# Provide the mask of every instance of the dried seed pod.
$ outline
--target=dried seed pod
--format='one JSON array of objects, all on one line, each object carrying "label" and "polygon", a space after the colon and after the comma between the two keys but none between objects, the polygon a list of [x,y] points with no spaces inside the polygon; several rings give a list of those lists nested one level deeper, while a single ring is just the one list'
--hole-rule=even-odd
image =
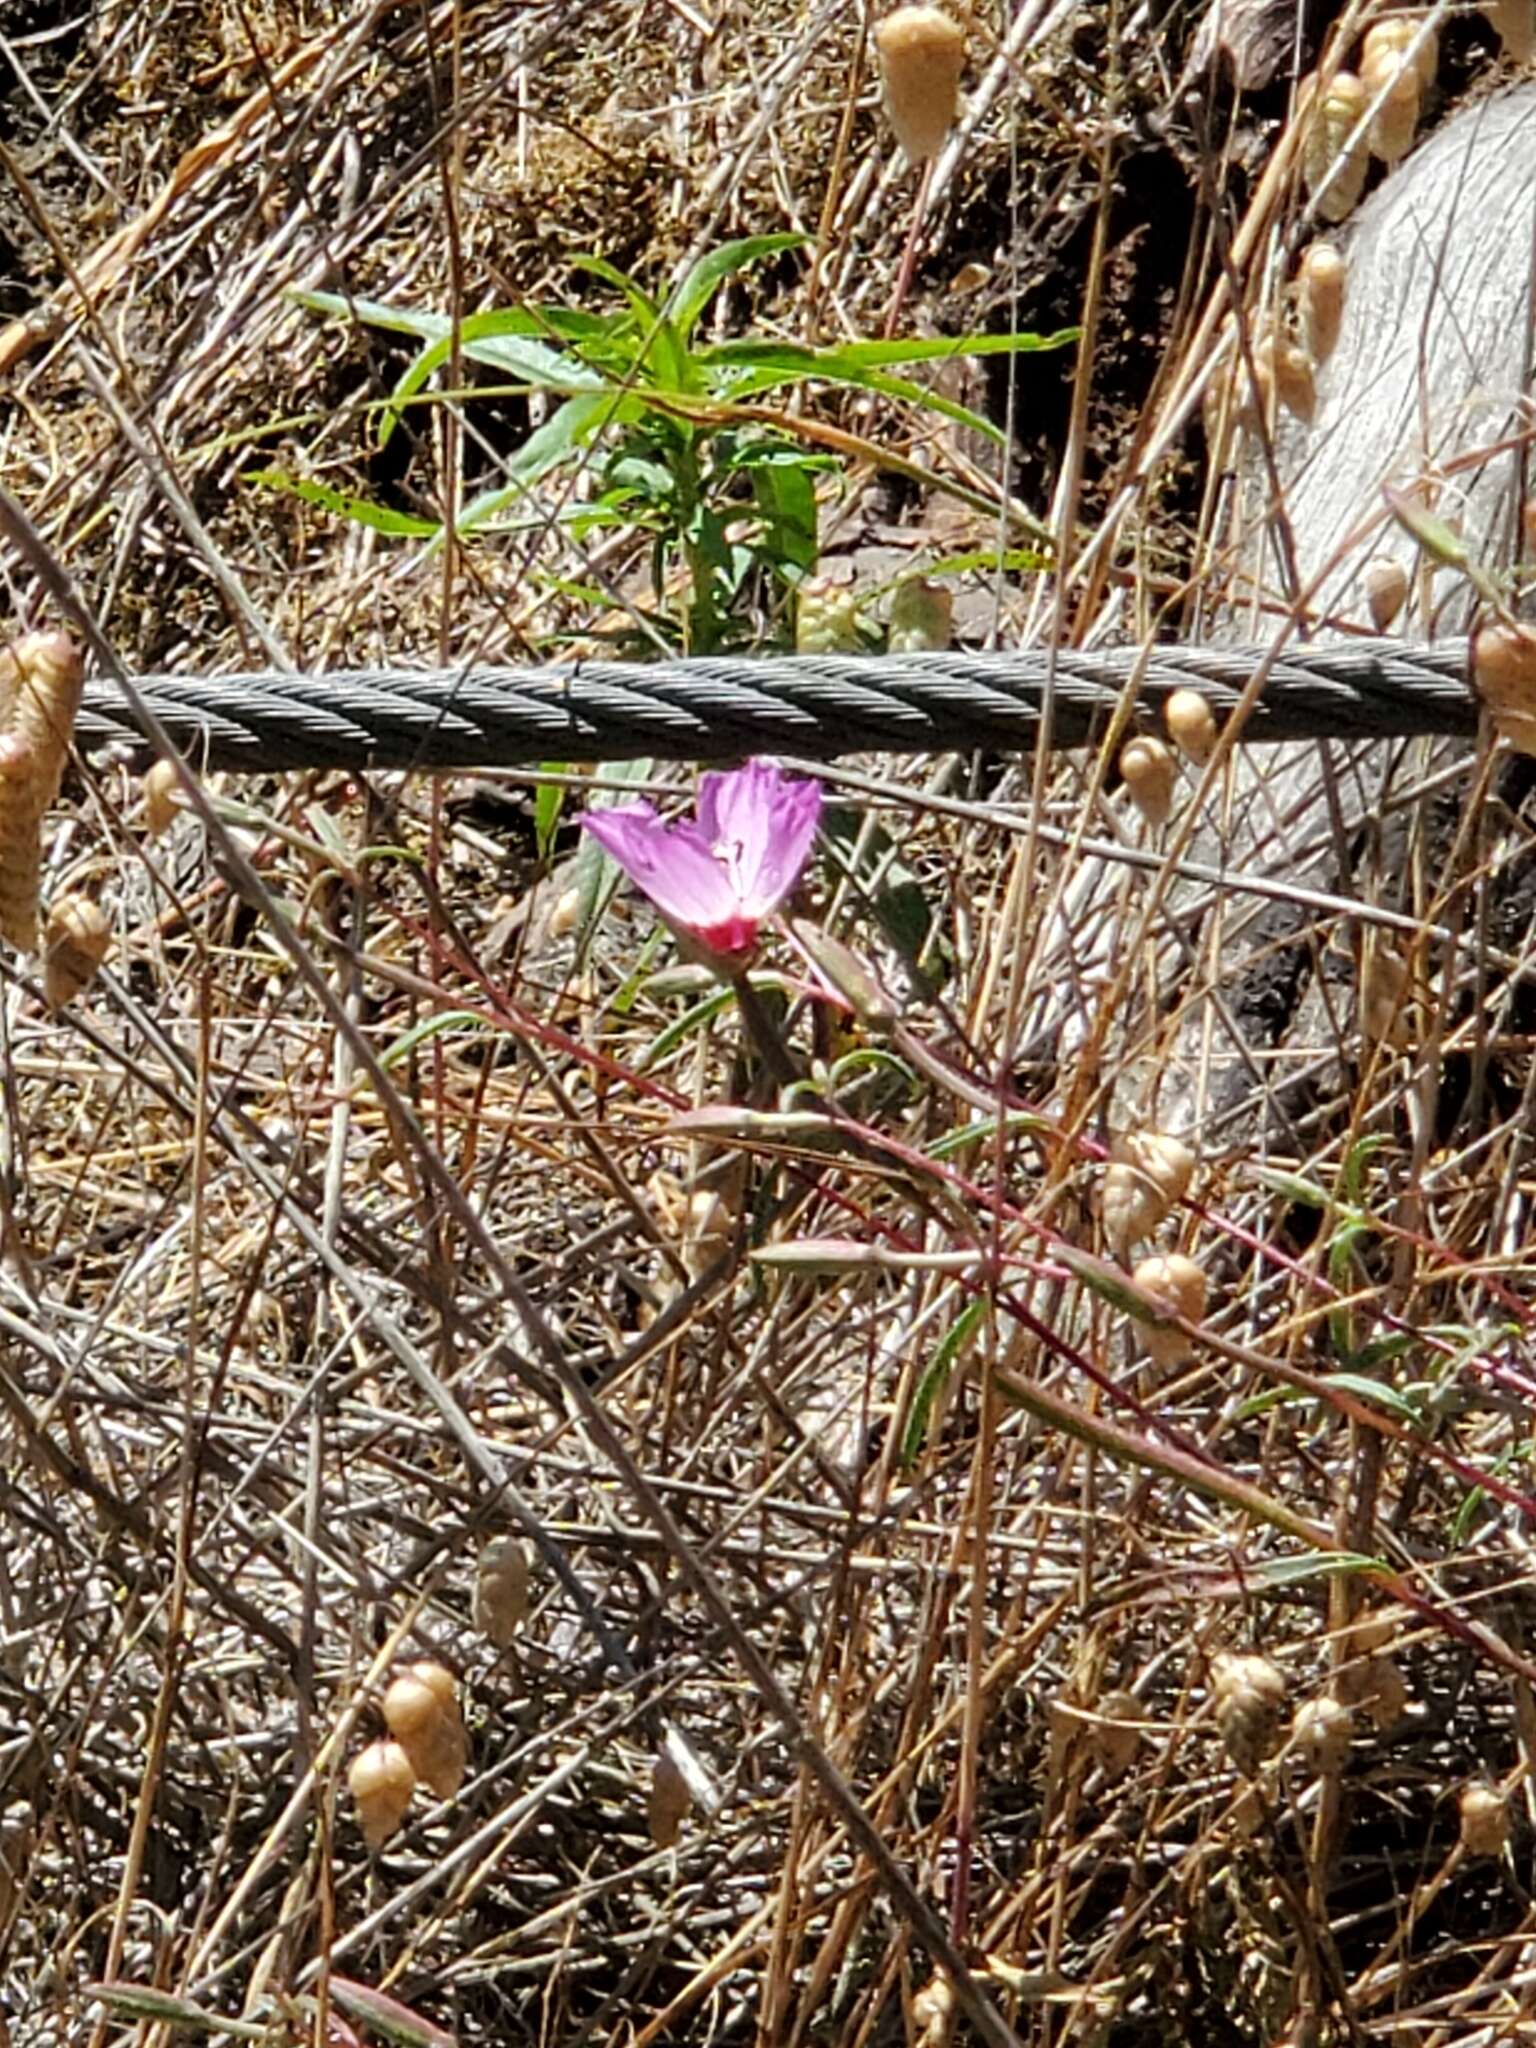
[{"label": "dried seed pod", "polygon": [[1370,144],[1364,135],[1351,144],[1350,139],[1367,107],[1367,94],[1360,78],[1348,72],[1337,73],[1316,101],[1309,123],[1303,150],[1303,172],[1321,218],[1334,223],[1344,220],[1360,200],[1369,166]]},{"label": "dried seed pod", "polygon": [[1293,1719],[1293,1735],[1296,1747],[1312,1770],[1320,1774],[1332,1774],[1340,1770],[1347,1759],[1351,1738],[1349,1709],[1330,1694],[1323,1694],[1300,1704]]},{"label": "dried seed pod", "polygon": [[1391,169],[1410,151],[1416,135],[1420,110],[1420,83],[1414,66],[1395,56],[1386,56],[1374,67],[1362,67],[1362,82],[1371,101],[1380,93],[1385,93],[1371,121],[1368,132],[1371,151]]},{"label": "dried seed pod", "polygon": [[1089,1741],[1092,1754],[1110,1780],[1118,1779],[1132,1766],[1141,1745],[1143,1733],[1136,1724],[1142,1717],[1141,1705],[1132,1693],[1116,1690],[1101,1695],[1093,1710],[1094,1717],[1089,1724]]},{"label": "dried seed pod", "polygon": [[1164,705],[1164,718],[1169,733],[1176,746],[1194,763],[1202,765],[1209,760],[1217,745],[1218,731],[1215,715],[1207,699],[1198,691],[1191,688],[1179,688],[1172,692]]},{"label": "dried seed pod", "polygon": [[1411,1039],[1411,971],[1409,962],[1384,933],[1371,931],[1362,949],[1359,978],[1359,999],[1362,1036],[1371,1045],[1404,1043]]},{"label": "dried seed pod", "polygon": [[362,1751],[351,1765],[348,1781],[360,1825],[370,1848],[377,1852],[397,1829],[410,1804],[417,1780],[406,1749],[397,1740],[379,1739]]},{"label": "dried seed pod", "polygon": [[1381,556],[1373,559],[1366,567],[1363,577],[1367,606],[1373,626],[1378,633],[1386,633],[1399,616],[1406,602],[1409,589],[1409,574],[1404,564],[1389,557]]},{"label": "dried seed pod", "polygon": [[838,585],[825,578],[812,578],[801,583],[796,594],[796,652],[811,655],[856,652],[859,647],[858,610],[855,592],[852,586]]},{"label": "dried seed pod", "polygon": [[1498,624],[1480,629],[1473,641],[1472,670],[1475,689],[1499,734],[1518,752],[1536,755],[1536,633],[1531,628]]},{"label": "dried seed pod", "polygon": [[1171,750],[1160,741],[1147,736],[1139,736],[1129,741],[1121,750],[1118,766],[1123,780],[1137,808],[1149,826],[1157,828],[1166,822],[1170,813],[1176,782],[1176,762]]},{"label": "dried seed pod", "polygon": [[708,1188],[697,1188],[687,1198],[682,1253],[684,1266],[691,1280],[698,1280],[730,1252],[736,1236],[736,1221],[718,1192]]},{"label": "dried seed pod", "polygon": [[383,1696],[382,1712],[391,1734],[407,1754],[416,1777],[441,1798],[452,1798],[460,1788],[467,1768],[468,1747],[457,1699],[457,1683],[442,1665],[423,1662],[409,1668],[393,1680]]},{"label": "dried seed pod", "polygon": [[966,54],[964,30],[937,6],[917,5],[898,8],[874,29],[884,111],[910,164],[938,155],[959,113],[959,85]]},{"label": "dried seed pod", "polygon": [[1106,1239],[1116,1257],[1125,1262],[1130,1246],[1151,1235],[1186,1193],[1196,1165],[1196,1155],[1180,1139],[1151,1130],[1126,1134],[1115,1140],[1113,1157],[1106,1171],[1102,1199],[1102,1213]]},{"label": "dried seed pod", "polygon": [[1521,65],[1528,63],[1536,52],[1536,0],[1483,0],[1482,13],[1500,38],[1504,53],[1513,63]]},{"label": "dried seed pod", "polygon": [[144,776],[145,822],[148,835],[157,839],[166,832],[185,808],[185,800],[180,777],[171,761],[162,760],[154,762]]},{"label": "dried seed pod", "polygon": [[[1536,497],[1529,497],[1524,502],[1521,509],[1521,520],[1524,556],[1527,564],[1536,563]],[[1532,0],[1532,4],[1536,7],[1536,0]]]},{"label": "dried seed pod", "polygon": [[[1194,1324],[1204,1317],[1207,1298],[1207,1279],[1200,1265],[1181,1252],[1144,1259],[1135,1268],[1131,1277],[1139,1288],[1165,1302],[1170,1310]],[[1192,1354],[1192,1342],[1182,1329],[1136,1322],[1135,1339],[1157,1365],[1167,1368],[1183,1365]]]},{"label": "dried seed pod", "polygon": [[528,1611],[531,1565],[528,1547],[515,1536],[504,1535],[491,1538],[482,1548],[477,1561],[472,1613],[476,1625],[496,1648],[504,1650],[513,1645]]},{"label": "dried seed pod", "polygon": [[40,827],[58,792],[83,682],[83,662],[76,644],[64,633],[32,631],[0,652],[0,934],[19,950],[35,949],[41,872]]},{"label": "dried seed pod", "polygon": [[943,651],[952,645],[954,596],[949,589],[920,577],[910,576],[902,579],[892,591],[887,645],[889,653],[900,654]]},{"label": "dried seed pod", "polygon": [[1324,363],[1335,350],[1342,326],[1347,268],[1343,255],[1329,243],[1317,242],[1310,245],[1301,259],[1298,295],[1298,310],[1303,344],[1316,364]]},{"label": "dried seed pod", "polygon": [[1461,1845],[1469,1856],[1496,1856],[1501,1854],[1508,1842],[1510,1830],[1509,1803],[1504,1794],[1487,1781],[1473,1781],[1463,1788],[1458,1803]]},{"label": "dried seed pod", "polygon": [[546,928],[548,936],[554,941],[568,936],[575,928],[581,915],[583,891],[579,885],[573,885],[562,892],[555,902],[550,912]]},{"label": "dried seed pod", "polygon": [[1222,1653],[1212,1658],[1211,1671],[1214,1712],[1225,1746],[1240,1770],[1251,1777],[1278,1744],[1280,1710],[1285,1694],[1284,1676],[1270,1660],[1259,1655]]},{"label": "dried seed pod", "polygon": [[673,1848],[679,1838],[683,1824],[692,1810],[693,1800],[683,1772],[667,1751],[661,1750],[654,1759],[647,1801],[647,1822],[652,1841],[659,1850]]},{"label": "dried seed pod", "polygon": [[950,1980],[942,1974],[936,1974],[913,1995],[911,2017],[919,2048],[940,2048],[950,2038],[955,2020],[955,1993]]},{"label": "dried seed pod", "polygon": [[44,933],[44,993],[50,1008],[60,1009],[89,986],[110,948],[111,935],[108,919],[98,903],[85,896],[77,894],[64,896],[51,906]]},{"label": "dried seed pod", "polygon": [[1315,365],[1304,348],[1281,337],[1270,344],[1270,359],[1275,390],[1281,405],[1303,424],[1312,424],[1316,410]]},{"label": "dried seed pod", "polygon": [[1409,1698],[1407,1685],[1396,1663],[1389,1657],[1373,1654],[1340,1669],[1335,1678],[1336,1689],[1345,1703],[1363,1710],[1378,1730],[1385,1731],[1395,1727],[1402,1720]]}]

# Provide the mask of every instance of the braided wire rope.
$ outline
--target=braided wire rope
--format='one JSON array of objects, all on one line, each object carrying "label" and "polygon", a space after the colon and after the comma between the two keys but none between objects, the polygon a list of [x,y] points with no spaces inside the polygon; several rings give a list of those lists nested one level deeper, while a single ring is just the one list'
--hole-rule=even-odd
[{"label": "braided wire rope", "polygon": [[[141,677],[138,689],[182,750],[206,767],[251,771],[309,768],[479,768],[576,759],[711,760],[772,751],[825,760],[847,753],[1025,748],[1039,731],[1042,703],[1054,675],[1053,742],[1081,746],[1102,734],[1129,684],[1136,687],[1138,720],[1151,722],[1170,693],[1184,686],[1202,691],[1219,718],[1233,708],[1261,663],[1272,665],[1242,737],[1257,742],[1475,734],[1477,710],[1468,686],[1466,640],[1418,646],[1380,638],[1291,649],[1275,660],[1271,648],[1160,646],[1152,650],[954,652],[893,656],[695,657],[640,664],[591,659],[553,667],[381,668],[316,675],[265,673]],[[116,743],[141,760],[148,746],[109,679],[87,684],[76,739],[89,751]]]}]

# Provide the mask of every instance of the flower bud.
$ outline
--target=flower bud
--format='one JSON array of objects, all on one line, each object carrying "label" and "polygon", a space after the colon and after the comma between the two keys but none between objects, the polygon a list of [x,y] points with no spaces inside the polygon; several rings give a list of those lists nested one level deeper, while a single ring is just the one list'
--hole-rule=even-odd
[{"label": "flower bud", "polygon": [[1408,48],[1417,38],[1417,24],[1402,16],[1375,24],[1365,36],[1359,77],[1369,102],[1385,95],[1372,118],[1369,131],[1370,150],[1391,168],[1412,146],[1418,124],[1422,90],[1426,82],[1422,68],[1427,50],[1429,75],[1432,79],[1437,56],[1434,36],[1427,39],[1416,63],[1408,58]]},{"label": "flower bud", "polygon": [[910,164],[931,158],[939,153],[959,113],[959,83],[965,60],[965,37],[962,28],[941,9],[930,5],[901,6],[874,29],[881,79],[882,105]]},{"label": "flower bud", "polygon": [[953,592],[943,586],[916,576],[902,578],[892,591],[887,646],[891,654],[903,654],[943,651],[951,646],[953,637]]},{"label": "flower bud", "polygon": [[819,655],[857,652],[859,647],[858,610],[855,592],[851,586],[840,586],[824,578],[812,578],[801,583],[796,593],[796,652],[803,655]]}]

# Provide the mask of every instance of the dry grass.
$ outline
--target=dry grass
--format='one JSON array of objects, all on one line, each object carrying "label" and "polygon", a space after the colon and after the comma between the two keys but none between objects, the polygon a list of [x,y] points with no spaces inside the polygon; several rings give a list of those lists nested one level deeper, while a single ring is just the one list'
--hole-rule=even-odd
[{"label": "dry grass", "polygon": [[[571,806],[548,864],[533,826],[538,778],[297,777],[214,789],[152,840],[142,786],[119,763],[82,763],[50,825],[48,894],[98,894],[115,949],[89,994],[51,1013],[28,962],[4,964],[4,1262],[0,1268],[0,2015],[17,2045],[174,2037],[165,2014],[94,2003],[102,1978],[268,2023],[270,2041],[327,2039],[315,2005],[380,1986],[465,2042],[933,2042],[983,1995],[1021,2040],[1421,2043],[1528,2038],[1533,1740],[1526,782],[1510,769],[1365,748],[1309,757],[1281,790],[1217,760],[1148,840],[1101,759],[853,764],[827,774],[849,828],[823,852],[805,903],[901,995],[895,1043],[776,983],[763,994],[837,1118],[706,1136],[690,1108],[773,1109],[775,1091],[732,1010],[656,942],[644,906],[620,895],[589,932],[570,928]],[[727,318],[827,336],[877,332],[899,264],[914,186],[880,135],[857,8],[771,0],[29,5],[5,31],[0,471],[131,668],[314,667],[551,645],[644,583],[643,537],[573,550],[553,521],[443,560],[241,481],[255,456],[405,508],[437,512],[497,476],[527,407],[497,395],[421,409],[383,459],[371,413],[405,356],[388,338],[315,319],[284,296],[295,283],[464,312],[570,289],[572,254],[597,252],[663,283],[690,251],[781,226],[821,235],[816,264],[786,265],[729,301]],[[969,595],[1007,631],[1082,639],[1203,628],[1251,578],[1262,465],[1245,505],[1225,496],[1188,421],[1198,410],[1224,264],[1275,290],[1299,204],[1279,87],[1223,139],[1176,125],[1161,142],[1193,18],[1121,33],[1089,4],[977,11],[972,124],[954,160],[940,159],[914,317],[952,326],[1082,320],[1083,375],[1024,362],[1011,489],[1052,520],[1071,583],[1043,574]],[[1200,1258],[1212,1303],[1185,1362],[1153,1366],[1102,1253],[1106,1139],[1162,1121],[1194,1132],[1194,1184],[1156,1236]],[[363,1844],[344,1790],[394,1664],[430,1654],[462,1675],[470,1775],[441,1803],[421,1799],[378,1855]],[[532,1607],[509,1649],[493,1647],[472,1616],[475,1562],[489,1537],[535,1541]],[[1220,1652],[1262,1652],[1282,1675],[1271,1731],[1213,1707]],[[954,544],[948,512],[883,502],[853,521],[857,550]],[[1459,1838],[1458,1794],[1484,1777],[1509,1794],[1510,1842],[1485,1854]],[[1285,1732],[1325,1694],[1347,1708],[1348,1746],[1320,1766]],[[758,1255],[834,1235],[881,1252],[831,1275]],[[977,1972],[957,2019],[933,1974],[935,1928]],[[656,1848],[649,1802],[692,1785],[676,1847]],[[922,455],[1001,500],[999,482],[950,439]],[[893,449],[927,429],[894,405],[854,416]],[[917,891],[933,920],[919,964],[892,937]],[[1399,996],[1373,1038],[1360,1017],[1384,977]],[[18,617],[41,604],[18,561],[6,565]],[[924,1429],[945,1339],[966,1338]],[[1294,590],[1265,590],[1275,620],[1304,610]]]}]

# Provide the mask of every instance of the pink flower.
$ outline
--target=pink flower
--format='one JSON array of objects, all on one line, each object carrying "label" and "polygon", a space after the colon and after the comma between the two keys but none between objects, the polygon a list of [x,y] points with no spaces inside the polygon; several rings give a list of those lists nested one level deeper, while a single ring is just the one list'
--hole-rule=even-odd
[{"label": "pink flower", "polygon": [[734,772],[703,777],[695,817],[666,825],[648,802],[587,811],[579,822],[655,904],[669,923],[712,955],[735,961],[745,957],[756,943],[759,925],[792,892],[808,857],[820,817],[822,789],[815,781],[788,779],[771,763],[754,760]]}]

